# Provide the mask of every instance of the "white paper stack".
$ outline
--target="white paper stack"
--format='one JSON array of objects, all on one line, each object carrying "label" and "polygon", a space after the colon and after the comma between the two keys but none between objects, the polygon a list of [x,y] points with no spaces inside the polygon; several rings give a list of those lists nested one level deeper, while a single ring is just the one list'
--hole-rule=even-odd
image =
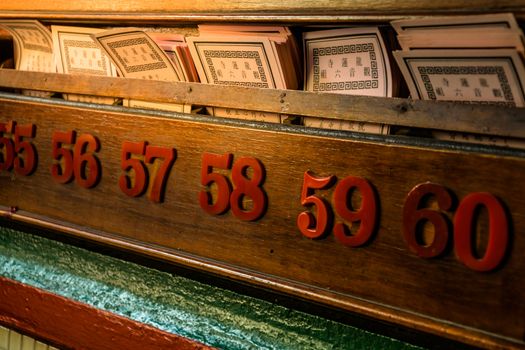
[{"label": "white paper stack", "polygon": [[[305,62],[305,91],[368,96],[391,97],[397,93],[398,87],[397,83],[398,79],[394,79],[389,61],[388,50],[381,33],[377,27],[363,27],[359,28],[347,28],[306,32],[303,35]],[[389,134],[389,125],[348,121],[323,118],[305,117],[304,122],[305,126],[373,133]]]},{"label": "white paper stack", "polygon": [[[0,26],[11,35],[13,39],[14,53],[15,69],[26,71],[51,72],[56,72],[56,68],[54,63],[52,39],[50,30],[39,22],[35,20],[1,20]],[[50,97],[52,93],[40,91],[28,90],[23,90],[22,93],[26,95],[41,97]]]},{"label": "white paper stack", "polygon": [[[412,98],[416,99],[500,105],[506,107],[525,107],[524,83],[525,79],[523,34],[512,14],[490,14],[486,15],[429,18],[393,21],[392,25],[398,34],[398,39],[402,50],[393,53],[409,88]],[[435,131],[434,136],[440,139],[455,140],[513,147],[525,147],[523,141],[477,135]]]},{"label": "white paper stack", "polygon": [[[183,81],[182,77],[178,74],[173,62],[148,34],[142,30],[135,28],[117,28],[93,34],[93,37],[99,44],[118,69],[120,75],[127,78],[133,78],[164,81]],[[124,99],[124,105],[130,107],[167,110],[177,112],[191,113],[191,105],[172,103],[162,103],[131,99]]]},{"label": "white paper stack", "polygon": [[181,34],[163,33],[148,32],[148,34],[167,55],[171,60],[178,75],[180,81],[191,82],[198,82],[199,78],[187,43],[186,44],[185,36]]},{"label": "white paper stack", "polygon": [[[276,26],[220,25],[199,25],[199,37],[186,37],[201,82],[210,84],[264,88],[291,89],[297,89],[301,81],[301,62],[295,39],[288,28]],[[224,108],[212,108],[212,114],[218,116],[275,122],[281,122],[282,116],[278,114],[235,110]]]},{"label": "white paper stack", "polygon": [[[56,68],[59,73],[70,74],[82,74],[102,76],[116,77],[117,73],[116,69],[109,58],[93,38],[91,35],[105,30],[103,29],[78,27],[70,26],[53,26],[51,28]],[[63,94],[64,99],[68,100],[84,102],[108,104],[114,104],[117,99],[106,97],[71,94]]]}]

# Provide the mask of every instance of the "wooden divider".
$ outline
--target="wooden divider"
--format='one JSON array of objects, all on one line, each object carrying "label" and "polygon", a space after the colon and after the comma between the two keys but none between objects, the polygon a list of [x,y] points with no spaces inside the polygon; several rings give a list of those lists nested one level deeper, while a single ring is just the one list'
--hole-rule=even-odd
[{"label": "wooden divider", "polygon": [[2,152],[0,179],[0,202],[4,216],[137,251],[174,262],[184,264],[336,307],[476,345],[513,347],[524,345],[525,311],[523,281],[525,263],[523,259],[525,218],[524,182],[525,161],[521,153],[484,148],[445,147],[443,143],[397,142],[391,137],[365,138],[350,133],[309,131],[298,127],[225,121],[208,117],[155,113],[144,115],[120,108],[105,107],[89,108],[75,104],[5,96],[0,101],[0,121]]}]

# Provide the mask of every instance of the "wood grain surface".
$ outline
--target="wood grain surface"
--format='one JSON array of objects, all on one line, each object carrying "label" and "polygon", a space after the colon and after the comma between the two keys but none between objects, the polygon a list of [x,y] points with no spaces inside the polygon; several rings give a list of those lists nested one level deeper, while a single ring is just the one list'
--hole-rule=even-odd
[{"label": "wood grain surface", "polygon": [[[279,125],[270,127],[264,124],[222,123],[217,119],[195,116],[149,116],[108,108],[93,109],[58,103],[47,104],[26,99],[4,99],[0,99],[0,122],[16,121],[17,125],[36,124],[36,136],[31,141],[38,153],[38,167],[31,176],[20,176],[13,170],[0,172],[0,201],[4,216],[63,230],[70,233],[139,251],[164,259],[205,269],[319,302],[481,346],[523,347],[525,326],[524,258],[525,200],[520,194],[524,191],[525,158],[487,152],[470,152],[460,147],[441,149],[418,144],[369,141],[347,134],[329,132],[321,134]],[[441,257],[429,259],[419,258],[408,249],[402,234],[403,207],[406,197],[414,186],[427,182],[437,183],[447,187],[458,201],[475,192],[489,192],[503,203],[510,221],[510,244],[504,260],[497,269],[489,272],[476,272],[463,265],[456,256],[451,242]],[[368,244],[355,248],[341,245],[331,232],[317,240],[302,236],[296,225],[297,216],[308,208],[301,205],[301,190],[306,170],[318,176],[336,175],[338,182],[349,176],[362,177],[369,181],[377,192],[378,229]],[[257,158],[265,168],[266,176],[262,186],[268,198],[267,211],[259,220],[241,221],[230,210],[221,215],[209,215],[199,205],[199,193],[205,189],[200,182],[203,153],[221,154],[232,153],[234,162],[244,157]],[[175,148],[177,157],[168,177],[164,203],[153,203],[146,196],[129,197],[119,189],[122,145],[124,141],[135,142],[148,141],[150,145]],[[91,189],[82,188],[75,181],[62,185],[53,180],[50,171],[53,162],[51,142],[53,132],[75,130],[77,135],[91,134],[99,139],[101,147],[97,154],[102,168],[101,181]],[[314,192],[332,206],[333,187]],[[477,239],[479,255],[483,253],[486,237]],[[213,170],[225,176],[231,182],[231,171]],[[486,236],[486,229],[479,228],[478,236]],[[452,222],[452,211],[443,214]]]},{"label": "wood grain surface", "polygon": [[412,0],[391,0],[387,1],[369,0],[336,1],[324,0],[319,1],[307,0],[298,1],[288,0],[281,1],[241,0],[236,1],[220,0],[211,2],[203,0],[191,1],[169,1],[165,0],[150,2],[136,0],[102,1],[93,2],[88,0],[82,0],[73,2],[65,0],[49,1],[23,0],[19,1],[3,1],[0,5],[0,17],[7,18],[20,17],[52,20],[73,21],[85,20],[94,21],[101,20],[142,22],[147,21],[241,21],[277,21],[304,22],[312,21],[333,22],[355,20],[382,20],[418,15],[458,15],[476,13],[503,12],[514,12],[520,19],[524,14],[524,0],[506,1],[485,0],[472,2],[467,0],[455,1],[450,0],[437,2]]},{"label": "wood grain surface", "polygon": [[2,277],[0,277],[0,294],[2,298],[0,305],[0,324],[5,324],[22,332],[45,340],[65,349],[111,349],[160,349],[174,348],[184,350],[208,350],[215,349],[196,341],[179,336],[104,310],[76,301]]},{"label": "wood grain surface", "polygon": [[74,75],[19,71],[8,69],[0,69],[0,86],[9,88],[42,90],[47,91],[130,98],[151,101],[183,103],[199,106],[212,106],[243,109],[317,117],[404,126],[410,127],[456,131],[464,133],[468,132],[508,137],[525,138],[525,108],[502,108],[495,106],[414,100],[395,98],[386,98],[300,91],[211,85],[196,83],[172,82],[117,78],[83,75],[81,79]]}]

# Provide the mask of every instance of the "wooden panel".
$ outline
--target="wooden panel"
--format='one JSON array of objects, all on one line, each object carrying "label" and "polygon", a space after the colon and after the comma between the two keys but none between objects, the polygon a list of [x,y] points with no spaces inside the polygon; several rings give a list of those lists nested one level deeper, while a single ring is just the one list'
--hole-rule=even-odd
[{"label": "wooden panel", "polygon": [[[523,346],[525,325],[524,258],[525,200],[519,194],[525,190],[522,177],[525,172],[525,159],[508,155],[470,153],[459,149],[441,150],[418,146],[360,140],[343,133],[310,134],[282,125],[242,127],[242,123],[218,124],[214,119],[196,116],[176,118],[151,117],[103,109],[76,108],[66,104],[52,104],[2,99],[0,105],[0,122],[14,121],[20,126],[35,124],[35,138],[24,137],[18,140],[19,158],[23,158],[31,143],[39,154],[36,171],[26,177],[15,169],[0,172],[0,205],[4,206],[4,215],[13,219],[36,223],[192,266],[206,269],[338,307],[479,345]],[[336,176],[327,189],[314,191],[330,212],[336,203],[334,191],[351,176],[366,179],[375,191],[375,203],[370,210],[377,214],[377,229],[363,246],[351,247],[341,244],[331,231],[317,239],[309,239],[299,231],[296,222],[301,211],[317,211],[316,206],[301,206],[303,179],[307,171],[318,177]],[[470,193],[489,193],[498,199],[496,206],[509,221],[509,230],[500,224],[489,237],[501,243],[507,233],[511,243],[503,245],[503,261],[488,272],[475,271],[463,264],[465,253],[458,250],[456,240],[451,238],[455,210],[465,206]],[[432,259],[420,258],[408,249],[403,233],[405,199],[415,186],[427,182],[442,184],[453,196],[453,207],[440,213],[450,236],[442,254]],[[124,141],[143,142],[175,150],[176,159],[167,179],[164,201],[157,203],[149,199],[151,191],[132,197],[125,195],[118,184],[122,175],[121,156]],[[232,169],[210,168],[209,173],[223,178],[237,194],[244,191],[252,199],[265,192],[267,208],[258,219],[246,222],[234,208],[238,203],[226,195],[230,208],[220,215],[209,215],[199,204],[199,194],[207,188],[201,182],[203,154],[232,154]],[[100,162],[101,178],[90,188],[84,188],[78,178],[86,178],[81,161],[89,159],[83,146],[75,146],[74,159],[80,164],[72,182],[63,185],[52,178],[52,134],[75,130],[78,139],[89,133],[98,139],[101,149],[95,153]],[[481,213],[478,225],[477,254],[483,256],[487,239],[487,214]],[[251,170],[245,176],[241,164],[257,167],[257,159],[266,174],[262,181],[255,180]],[[151,183],[161,171],[159,162],[148,166]],[[343,198],[340,205],[357,209],[362,205]],[[464,223],[478,217],[462,213]],[[352,198],[365,196],[371,201],[372,195],[354,194]],[[344,222],[337,213],[333,223]],[[408,217],[413,219],[418,215],[409,212]],[[217,196],[215,184],[210,190]]]},{"label": "wooden panel", "polygon": [[[25,333],[45,340],[66,349],[145,349],[160,349],[174,348],[184,350],[209,350],[213,348],[175,334],[169,333],[122,316],[118,315],[42,290],[2,277],[0,277],[0,294],[2,298],[0,305],[0,323],[15,327]],[[19,335],[20,341],[15,347],[14,341],[7,350],[34,350],[39,349],[58,350],[52,346],[48,346],[15,332],[11,332],[11,338]]]},{"label": "wooden panel", "polygon": [[473,2],[469,0],[432,2],[413,0],[396,1],[362,0],[347,1],[343,0],[334,1],[326,0],[317,1],[309,0],[297,1],[291,0],[277,1],[245,0],[235,1],[221,0],[210,2],[204,0],[190,1],[169,1],[165,0],[150,2],[137,0],[105,1],[96,1],[82,0],[73,2],[65,0],[47,1],[23,0],[19,1],[3,1],[0,5],[0,17],[19,17],[78,21],[82,19],[93,21],[102,20],[139,21],[204,21],[208,20],[219,21],[289,21],[293,22],[310,21],[332,22],[336,21],[390,19],[416,15],[458,14],[492,12],[513,12],[519,17],[523,16],[525,2],[521,0],[512,1],[508,0],[502,1],[486,0]]},{"label": "wooden panel", "polygon": [[329,118],[422,128],[446,130],[512,137],[525,138],[525,108],[502,108],[495,106],[458,104],[454,103],[347,95],[299,91],[211,85],[197,83],[167,82],[146,80],[103,77],[85,75],[79,80],[72,75],[21,71],[0,69],[0,86],[21,89],[33,89],[57,92],[64,92],[104,96],[132,98],[151,101],[183,103],[195,105],[245,109],[288,114]]}]

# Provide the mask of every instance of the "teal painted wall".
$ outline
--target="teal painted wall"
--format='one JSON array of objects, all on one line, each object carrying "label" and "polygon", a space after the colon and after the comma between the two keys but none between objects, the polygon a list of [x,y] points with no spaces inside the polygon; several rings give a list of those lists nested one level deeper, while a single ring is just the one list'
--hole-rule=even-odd
[{"label": "teal painted wall", "polygon": [[0,227],[0,275],[78,301],[127,317],[131,319],[223,349],[415,349],[412,345],[319,317],[290,309],[264,301],[135,264],[8,228]]}]

